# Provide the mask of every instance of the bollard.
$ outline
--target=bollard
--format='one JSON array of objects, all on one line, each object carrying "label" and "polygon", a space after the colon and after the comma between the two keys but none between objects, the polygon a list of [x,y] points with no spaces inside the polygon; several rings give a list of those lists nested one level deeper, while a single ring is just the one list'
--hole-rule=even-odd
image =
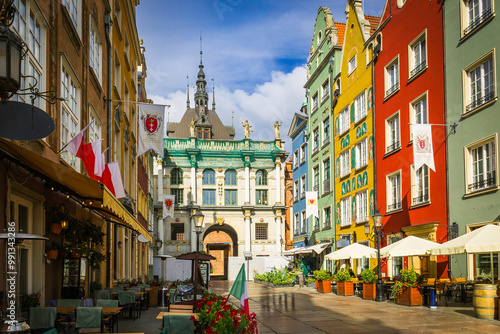
[{"label": "bollard", "polygon": [[436,289],[434,287],[430,287],[432,288],[429,288],[430,292],[429,296],[430,300],[429,304],[431,309],[437,308],[436,293]]}]

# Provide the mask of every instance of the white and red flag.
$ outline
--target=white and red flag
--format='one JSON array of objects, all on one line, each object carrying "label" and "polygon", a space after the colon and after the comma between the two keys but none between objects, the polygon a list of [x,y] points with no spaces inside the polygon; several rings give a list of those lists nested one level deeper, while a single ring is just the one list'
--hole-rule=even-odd
[{"label": "white and red flag", "polygon": [[424,163],[431,169],[435,172],[435,167],[433,154],[432,137],[432,130],[430,124],[412,124],[413,140],[414,166],[415,171],[419,169]]},{"label": "white and red flag", "polygon": [[311,216],[312,215],[318,218],[319,218],[318,209],[318,205],[317,200],[318,196],[317,191],[306,191],[306,216],[307,218]]},{"label": "white and red flag", "polygon": [[164,195],[163,202],[163,219],[164,219],[168,216],[174,218],[175,200],[175,195]]},{"label": "white and red flag", "polygon": [[245,268],[245,264],[242,264],[241,268],[235,281],[228,295],[232,295],[240,300],[240,305],[243,309],[246,315],[249,316],[249,308],[248,293],[246,281]]},{"label": "white and red flag", "polygon": [[120,168],[118,162],[114,161],[106,164],[105,168],[102,174],[101,182],[111,191],[116,198],[121,198],[125,197],[125,192],[123,186],[123,182],[121,177]]},{"label": "white and red flag", "polygon": [[77,157],[82,158],[84,153],[84,146],[85,144],[83,134],[86,129],[94,122],[92,121],[74,137],[66,145],[61,151],[63,150],[67,151],[71,153]]},{"label": "white and red flag", "polygon": [[84,144],[84,153],[82,159],[84,164],[87,171],[88,176],[93,179],[99,181],[101,177],[103,170],[98,171],[96,172],[96,163],[98,163],[100,169],[100,165],[105,161],[100,161],[103,157],[101,150],[101,143],[102,139],[101,139],[91,143]]},{"label": "white and red flag", "polygon": [[139,106],[139,130],[137,154],[138,156],[151,149],[161,156],[163,156],[163,152],[164,130],[163,126],[164,112],[164,106],[160,105],[141,103]]}]

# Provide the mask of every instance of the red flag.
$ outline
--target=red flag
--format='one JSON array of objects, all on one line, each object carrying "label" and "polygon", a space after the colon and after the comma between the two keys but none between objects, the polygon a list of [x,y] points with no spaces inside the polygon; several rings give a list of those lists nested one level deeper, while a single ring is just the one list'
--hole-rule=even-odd
[{"label": "red flag", "polygon": [[[84,148],[83,161],[89,177],[96,180],[100,181],[100,176],[96,175],[95,171],[96,161],[97,159],[101,159],[101,143],[102,139],[88,144],[84,144]],[[101,174],[102,176],[102,171]]]},{"label": "red flag", "polygon": [[84,152],[84,148],[85,142],[84,144],[83,132],[94,122],[92,121],[74,137],[71,140],[63,149],[75,155],[76,157],[83,158]]},{"label": "red flag", "polygon": [[125,197],[125,192],[123,186],[123,182],[121,176],[120,169],[117,161],[106,164],[105,168],[102,174],[101,182],[111,191],[116,198],[121,198]]}]

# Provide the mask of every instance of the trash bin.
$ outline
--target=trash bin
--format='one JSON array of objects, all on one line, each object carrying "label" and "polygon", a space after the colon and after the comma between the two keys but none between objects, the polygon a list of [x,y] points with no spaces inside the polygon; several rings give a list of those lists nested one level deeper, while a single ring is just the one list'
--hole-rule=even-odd
[{"label": "trash bin", "polygon": [[168,307],[168,303],[169,303],[167,296],[168,289],[164,287],[158,290],[158,307]]},{"label": "trash bin", "polygon": [[429,296],[430,300],[429,302],[430,308],[437,308],[436,294],[436,290],[435,287],[430,287],[429,290]]}]

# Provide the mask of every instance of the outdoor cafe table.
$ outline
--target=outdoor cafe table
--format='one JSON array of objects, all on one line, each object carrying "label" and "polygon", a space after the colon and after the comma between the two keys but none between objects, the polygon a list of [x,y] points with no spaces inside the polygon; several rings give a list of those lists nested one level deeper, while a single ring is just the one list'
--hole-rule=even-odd
[{"label": "outdoor cafe table", "polygon": [[[111,315],[112,317],[112,332],[115,325],[116,322],[116,332],[118,332],[118,324],[117,317],[121,311],[123,307],[102,307],[102,314],[105,315]],[[76,312],[76,308],[78,307],[68,307],[64,306],[66,307],[57,307],[57,313],[60,314],[75,314]]]},{"label": "outdoor cafe table", "polygon": [[467,288],[470,287],[474,288],[475,284],[477,284],[477,282],[473,281],[460,281],[458,282],[447,282],[446,281],[445,286],[450,287],[458,293],[459,291],[460,295],[460,301],[464,303],[466,303],[467,299]]}]

